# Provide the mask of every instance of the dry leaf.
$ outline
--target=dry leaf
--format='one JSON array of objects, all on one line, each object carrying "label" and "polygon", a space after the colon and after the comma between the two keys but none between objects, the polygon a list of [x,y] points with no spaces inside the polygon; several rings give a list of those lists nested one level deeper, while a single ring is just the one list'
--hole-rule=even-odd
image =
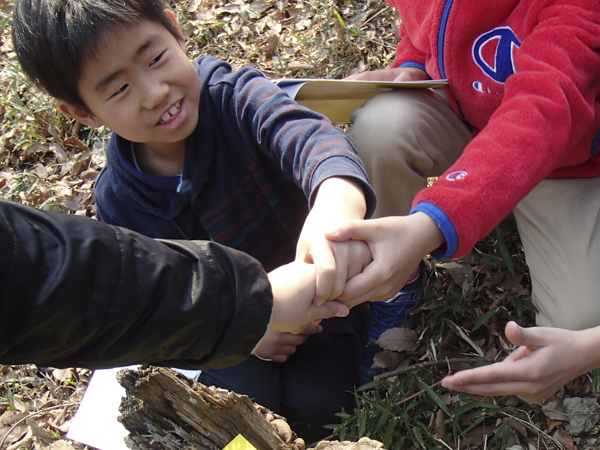
[{"label": "dry leaf", "polygon": [[579,377],[566,384],[565,387],[571,394],[574,397],[584,397],[591,393],[592,391],[591,383],[587,377],[583,376],[584,377]]},{"label": "dry leaf", "polygon": [[60,382],[62,382],[66,380],[71,378],[71,369],[54,369],[52,373],[53,377]]},{"label": "dry leaf", "polygon": [[451,397],[450,393],[446,393],[439,396],[445,405],[450,405],[452,401],[452,395]]},{"label": "dry leaf", "polygon": [[546,418],[546,424],[548,428],[549,431],[551,431],[557,427],[562,426],[564,422],[562,421],[557,420],[553,420],[549,418]]},{"label": "dry leaf", "polygon": [[445,269],[452,279],[456,285],[462,287],[466,280],[469,285],[472,283],[474,276],[472,267],[468,265],[455,262],[450,262],[448,263],[444,263],[438,264],[438,267]]},{"label": "dry leaf", "polygon": [[521,421],[513,419],[510,419],[511,427],[514,430],[521,436],[526,438],[527,436],[527,430],[525,426]]},{"label": "dry leaf", "polygon": [[480,357],[484,357],[484,353],[482,349],[467,335],[467,331],[461,327],[457,325],[455,330],[454,328],[453,328],[455,332],[459,332],[458,333],[462,339],[466,341]]},{"label": "dry leaf", "polygon": [[27,433],[29,429],[24,422],[13,429],[10,434],[6,435],[12,426],[0,427],[0,437],[5,439],[5,442],[15,442],[22,439]]},{"label": "dry leaf", "polygon": [[34,436],[41,440],[46,444],[50,444],[57,440],[57,436],[39,426],[36,421],[29,419],[26,422]]},{"label": "dry leaf", "polygon": [[501,290],[508,291],[510,291],[518,285],[519,285],[524,277],[525,273],[521,272],[514,277],[513,277],[509,274],[507,278],[498,286]]},{"label": "dry leaf", "polygon": [[418,334],[413,330],[406,328],[392,328],[385,331],[376,342],[380,347],[384,349],[398,352],[407,351],[414,351],[419,347],[418,338]]},{"label": "dry leaf", "polygon": [[17,450],[23,448],[30,448],[33,442],[33,434],[30,429],[27,432],[20,440],[9,446],[8,446],[6,450]]},{"label": "dry leaf", "polygon": [[84,171],[88,169],[91,159],[91,155],[89,151],[81,154],[81,155],[73,165],[70,170],[70,174],[75,177],[76,177]]},{"label": "dry leaf", "polygon": [[563,446],[565,450],[574,450],[574,443],[573,439],[569,433],[564,430],[558,429],[557,429],[554,433],[552,437],[557,441]]},{"label": "dry leaf", "polygon": [[259,0],[251,3],[250,5],[243,5],[241,8],[241,12],[244,17],[248,19],[256,19],[260,17],[264,12],[273,6],[271,2],[263,1]]},{"label": "dry leaf", "polygon": [[265,46],[265,58],[270,59],[272,58],[277,48],[277,47],[279,40],[278,36],[272,35],[268,40]]},{"label": "dry leaf", "polygon": [[64,144],[68,151],[69,150],[77,150],[81,151],[87,149],[87,148],[86,144],[81,141],[80,139],[75,136],[70,136],[70,137],[65,140],[64,139]]},{"label": "dry leaf", "polygon": [[373,360],[372,369],[385,369],[389,371],[395,369],[400,364],[401,360],[401,355],[396,352],[384,350],[383,352],[376,353]]},{"label": "dry leaf", "polygon": [[70,441],[65,440],[61,439],[51,444],[48,448],[48,450],[75,450],[75,448],[72,442]]},{"label": "dry leaf", "polygon": [[545,416],[552,420],[564,421],[568,421],[568,416],[566,413],[562,404],[562,401],[558,400],[558,401],[549,402],[543,405],[541,409]]},{"label": "dry leaf", "polygon": [[480,426],[474,428],[467,433],[465,439],[467,445],[479,445],[484,443],[487,435],[488,440],[496,431],[496,427],[488,426]]},{"label": "dry leaf", "polygon": [[197,11],[202,2],[202,0],[191,0],[187,10],[188,13],[192,13]]},{"label": "dry leaf", "polygon": [[439,409],[436,414],[435,419],[435,435],[437,438],[442,439],[446,434],[446,425],[444,425],[444,422],[447,418],[447,416],[443,410]]},{"label": "dry leaf", "polygon": [[[7,410],[0,417],[0,427],[9,426],[9,427],[16,422],[26,416],[24,414],[19,412]],[[2,436],[2,433],[0,428],[0,436]]]}]

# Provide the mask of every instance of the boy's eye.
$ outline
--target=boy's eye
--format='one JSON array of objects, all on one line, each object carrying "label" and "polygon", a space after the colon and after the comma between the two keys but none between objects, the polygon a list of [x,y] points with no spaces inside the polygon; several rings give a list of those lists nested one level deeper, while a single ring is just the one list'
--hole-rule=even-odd
[{"label": "boy's eye", "polygon": [[163,56],[165,54],[166,50],[162,52],[155,58],[150,62],[150,66],[152,66],[159,62]]},{"label": "boy's eye", "polygon": [[108,98],[112,98],[117,96],[122,93],[127,89],[128,85],[129,84],[126,84],[121,87]]}]

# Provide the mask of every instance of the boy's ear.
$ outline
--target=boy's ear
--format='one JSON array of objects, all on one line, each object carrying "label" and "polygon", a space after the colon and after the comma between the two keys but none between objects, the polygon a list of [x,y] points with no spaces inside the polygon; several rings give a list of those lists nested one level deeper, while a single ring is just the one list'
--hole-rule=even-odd
[{"label": "boy's ear", "polygon": [[100,121],[90,114],[81,108],[70,104],[62,100],[58,100],[57,105],[60,111],[69,116],[75,119],[79,122],[89,127],[95,128],[99,127],[103,125]]}]

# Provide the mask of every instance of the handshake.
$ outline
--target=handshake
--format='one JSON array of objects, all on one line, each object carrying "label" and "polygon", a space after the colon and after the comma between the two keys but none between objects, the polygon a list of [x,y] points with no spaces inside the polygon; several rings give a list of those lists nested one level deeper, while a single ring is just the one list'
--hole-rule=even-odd
[{"label": "handshake", "polygon": [[350,308],[341,301],[333,300],[324,302],[321,306],[317,306],[313,303],[316,293],[316,270],[314,265],[298,261],[295,261],[271,271],[268,275],[273,294],[273,307],[271,319],[269,326],[273,331],[297,333],[304,325],[311,323],[318,323],[323,319],[334,317],[344,317],[348,315]]}]

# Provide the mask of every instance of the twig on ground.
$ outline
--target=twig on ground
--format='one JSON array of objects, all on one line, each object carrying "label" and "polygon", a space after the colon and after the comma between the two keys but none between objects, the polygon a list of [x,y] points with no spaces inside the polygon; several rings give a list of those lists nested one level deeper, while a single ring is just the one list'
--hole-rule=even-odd
[{"label": "twig on ground", "polygon": [[436,366],[446,361],[449,365],[451,364],[470,363],[483,362],[494,363],[498,361],[488,358],[464,357],[466,358],[454,358],[436,361],[430,361],[396,369],[385,373],[383,373],[374,377],[374,380],[380,380],[391,377],[397,375],[401,375],[406,373],[414,369],[418,369]]},{"label": "twig on ground", "polygon": [[74,406],[78,406],[81,402],[76,402],[60,404],[44,408],[37,411],[31,413],[14,423],[4,436],[0,442],[0,448],[2,448],[7,438],[14,429],[22,423],[35,416],[40,414],[54,409],[63,408],[68,408]]}]

